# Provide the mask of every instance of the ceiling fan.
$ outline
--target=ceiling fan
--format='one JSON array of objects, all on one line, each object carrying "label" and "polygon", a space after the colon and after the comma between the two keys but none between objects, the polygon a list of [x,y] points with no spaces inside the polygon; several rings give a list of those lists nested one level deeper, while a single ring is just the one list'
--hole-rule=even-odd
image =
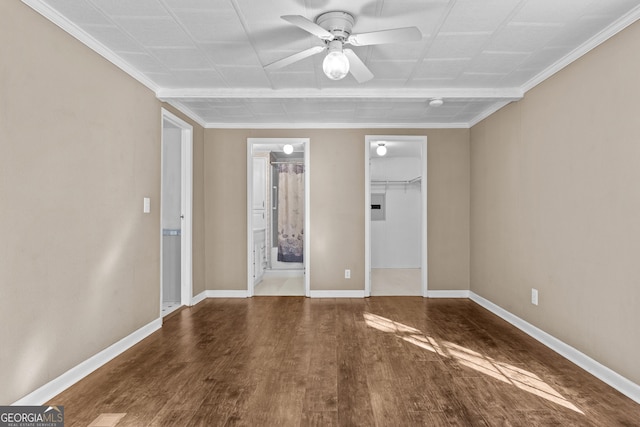
[{"label": "ceiling fan", "polygon": [[318,37],[324,41],[324,45],[315,46],[269,64],[263,68],[274,71],[316,54],[329,50],[323,62],[323,71],[331,80],[338,80],[343,78],[350,72],[358,83],[363,83],[373,78],[373,74],[352,49],[344,48],[345,44],[356,46],[365,46],[421,40],[422,35],[418,27],[408,27],[356,34],[352,34],[352,28],[355,23],[355,18],[351,14],[341,11],[334,11],[321,14],[313,22],[300,15],[286,15],[281,18]]}]

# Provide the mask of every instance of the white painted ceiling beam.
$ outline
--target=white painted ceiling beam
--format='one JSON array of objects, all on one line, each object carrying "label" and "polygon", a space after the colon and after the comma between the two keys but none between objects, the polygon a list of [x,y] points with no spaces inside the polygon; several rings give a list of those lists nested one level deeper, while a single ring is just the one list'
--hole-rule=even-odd
[{"label": "white painted ceiling beam", "polygon": [[322,98],[354,98],[365,99],[378,98],[401,99],[428,99],[433,98],[456,99],[493,99],[518,100],[522,98],[524,93],[520,88],[460,88],[436,89],[396,88],[385,89],[379,88],[370,89],[364,88],[316,89],[283,89],[279,90],[267,89],[245,89],[186,88],[188,89],[161,89],[156,92],[157,97],[162,100],[179,99],[204,99],[208,98],[219,99],[244,99],[248,98],[261,99]]}]

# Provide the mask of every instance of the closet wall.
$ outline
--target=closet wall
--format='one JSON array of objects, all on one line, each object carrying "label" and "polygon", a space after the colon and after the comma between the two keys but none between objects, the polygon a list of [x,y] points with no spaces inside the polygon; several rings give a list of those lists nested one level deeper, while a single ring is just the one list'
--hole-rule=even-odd
[{"label": "closet wall", "polygon": [[[370,171],[371,181],[372,204],[377,203],[375,195],[382,195],[378,198],[383,202],[380,211],[384,210],[384,219],[377,219],[373,214],[371,224],[371,260],[372,268],[421,268],[421,197],[420,180],[413,181],[420,176],[422,167],[420,158],[402,157],[396,158],[372,158]],[[408,183],[398,183],[403,181]]]}]

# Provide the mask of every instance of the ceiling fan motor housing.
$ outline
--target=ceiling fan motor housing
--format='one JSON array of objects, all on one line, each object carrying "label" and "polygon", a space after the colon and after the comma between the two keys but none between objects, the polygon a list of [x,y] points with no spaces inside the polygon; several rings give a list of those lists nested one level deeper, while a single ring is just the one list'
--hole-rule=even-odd
[{"label": "ceiling fan motor housing", "polygon": [[331,12],[323,13],[316,18],[316,24],[320,26],[332,34],[337,40],[343,41],[347,39],[351,33],[355,20],[353,16],[347,12],[337,11],[333,11]]}]

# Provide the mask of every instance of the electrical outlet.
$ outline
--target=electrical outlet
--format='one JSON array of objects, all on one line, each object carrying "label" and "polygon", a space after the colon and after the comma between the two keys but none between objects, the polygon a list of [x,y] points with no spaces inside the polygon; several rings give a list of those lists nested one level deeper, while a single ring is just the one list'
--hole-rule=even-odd
[{"label": "electrical outlet", "polygon": [[531,302],[532,304],[537,306],[538,304],[538,290],[534,288],[532,288],[531,291]]},{"label": "electrical outlet", "polygon": [[345,279],[350,279],[351,277],[351,273],[350,269],[345,269],[345,273],[344,275]]}]

